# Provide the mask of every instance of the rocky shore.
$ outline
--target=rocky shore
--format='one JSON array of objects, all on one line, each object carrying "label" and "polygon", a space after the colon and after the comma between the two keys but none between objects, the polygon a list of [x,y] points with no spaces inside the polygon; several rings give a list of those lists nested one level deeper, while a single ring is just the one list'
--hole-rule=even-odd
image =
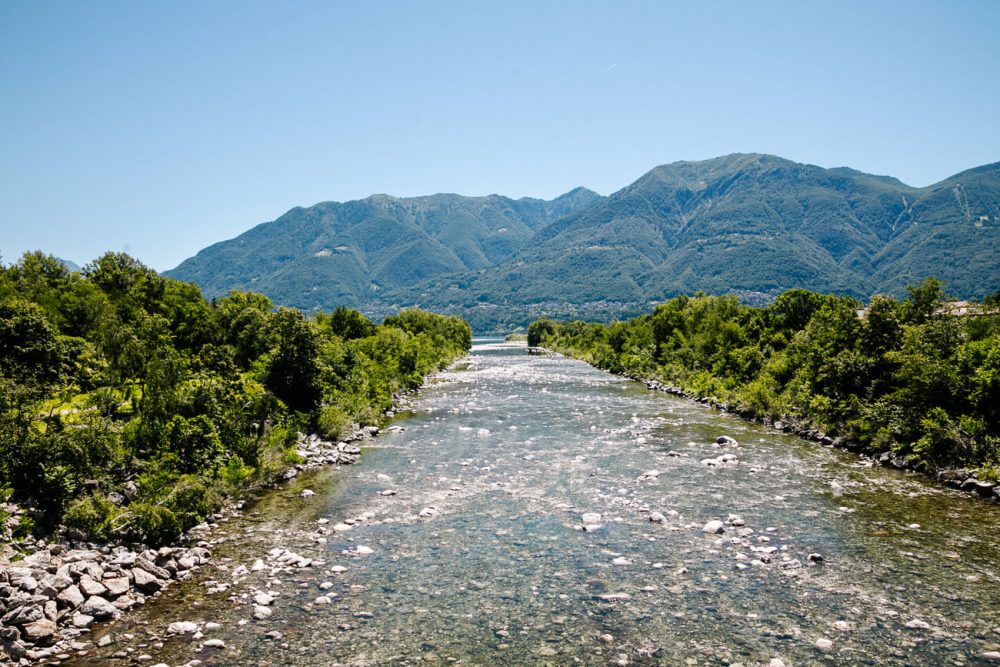
[{"label": "rocky shore", "polygon": [[[27,665],[45,660],[60,661],[85,654],[96,646],[87,638],[94,623],[113,619],[156,596],[173,582],[187,578],[211,559],[207,534],[217,526],[215,522],[242,510],[244,501],[236,501],[191,530],[176,545],[153,550],[141,545],[116,546],[87,543],[82,536],[64,530],[49,539],[20,542],[17,549],[11,547],[10,533],[29,510],[6,503],[3,508],[9,516],[3,537],[6,542],[0,569],[0,665]],[[315,435],[299,434],[296,451],[302,461],[283,471],[273,483],[277,484],[295,477],[304,470],[332,464],[346,465],[356,462],[361,452],[356,442],[375,436],[379,431],[376,426],[357,428],[349,438],[339,442],[325,441]]]}]

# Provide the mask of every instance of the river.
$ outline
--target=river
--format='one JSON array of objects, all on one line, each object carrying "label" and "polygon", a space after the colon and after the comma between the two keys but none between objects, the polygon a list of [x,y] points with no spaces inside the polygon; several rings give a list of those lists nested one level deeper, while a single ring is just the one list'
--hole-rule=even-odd
[{"label": "river", "polygon": [[[413,411],[367,445],[358,464],[301,476],[211,533],[214,563],[113,624],[95,627],[94,639],[106,634],[114,643],[74,660],[76,664],[168,663],[175,666],[196,659],[212,665],[571,664],[762,665],[956,665],[984,663],[1000,646],[1000,507],[897,471],[870,467],[854,455],[800,440],[608,374],[562,356],[529,356],[522,345],[478,341],[470,356],[424,388]],[[175,621],[197,622],[203,636],[167,636],[167,625]],[[281,565],[277,546],[316,561],[307,567]],[[270,618],[254,620],[254,593],[267,593]],[[717,466],[704,463],[728,454],[737,459]],[[722,522],[723,533],[704,532],[713,519]],[[740,445],[717,445],[723,434]],[[244,573],[259,558],[265,567]],[[203,647],[212,638],[225,646]]]}]

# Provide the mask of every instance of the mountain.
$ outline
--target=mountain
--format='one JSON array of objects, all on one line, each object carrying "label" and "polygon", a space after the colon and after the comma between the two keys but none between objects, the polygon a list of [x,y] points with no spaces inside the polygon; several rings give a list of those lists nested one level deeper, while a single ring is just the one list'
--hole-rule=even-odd
[{"label": "mountain", "polygon": [[580,187],[550,201],[528,198],[514,200],[503,196],[467,197],[445,194],[403,199],[378,194],[359,201],[319,203],[308,208],[296,207],[272,222],[261,224],[236,238],[209,246],[165,275],[198,284],[208,297],[221,296],[234,289],[262,291],[276,302],[305,309],[329,308],[333,305],[363,306],[381,293],[444,275],[491,267],[511,258],[533,234],[553,221],[602,199],[598,194]]},{"label": "mountain", "polygon": [[763,301],[793,287],[865,297],[878,292],[905,295],[905,287],[931,274],[944,281],[949,294],[975,299],[994,292],[1000,282],[1000,163],[967,171],[927,188],[913,188],[887,176],[873,176],[849,168],[825,169],[768,155],[738,154],[699,162],[678,162],[655,168],[625,188],[542,229],[515,258],[489,270],[438,279],[389,296],[393,306],[410,302],[446,312],[459,312],[481,326],[511,308],[517,315],[504,324],[548,314],[555,316],[622,316],[648,310],[648,305],[683,292],[736,293],[749,300]]},{"label": "mountain", "polygon": [[168,274],[199,283],[210,297],[234,289],[257,289],[280,302],[307,308],[352,305],[378,317],[412,305],[465,316],[477,331],[505,330],[542,316],[606,320],[646,312],[651,304],[684,292],[734,293],[751,302],[763,302],[794,286],[866,298],[879,292],[902,296],[907,286],[931,274],[944,281],[947,293],[960,298],[982,298],[1000,288],[1000,162],[972,169],[925,188],[913,188],[892,177],[873,175],[845,167],[828,169],[762,154],[736,154],[708,160],[661,165],[606,199],[581,188],[552,201],[444,195],[401,200],[380,195],[357,202],[327,203],[292,211],[237,238],[208,248]]}]

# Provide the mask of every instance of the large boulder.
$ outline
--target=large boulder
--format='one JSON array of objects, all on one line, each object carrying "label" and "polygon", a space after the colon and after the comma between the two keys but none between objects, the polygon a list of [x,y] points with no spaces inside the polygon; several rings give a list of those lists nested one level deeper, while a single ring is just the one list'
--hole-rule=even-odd
[{"label": "large boulder", "polygon": [[102,620],[114,617],[118,611],[113,604],[106,599],[100,596],[90,596],[79,609],[80,613]]}]

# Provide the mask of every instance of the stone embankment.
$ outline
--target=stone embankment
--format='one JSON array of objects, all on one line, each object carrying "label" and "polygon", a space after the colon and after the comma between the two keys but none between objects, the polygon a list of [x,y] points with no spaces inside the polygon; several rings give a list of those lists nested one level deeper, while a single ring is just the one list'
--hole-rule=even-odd
[{"label": "stone embankment", "polygon": [[[914,469],[902,455],[888,451],[872,456],[867,455],[860,444],[839,436],[833,437],[821,430],[811,428],[798,422],[793,418],[774,420],[768,417],[762,418],[750,411],[740,409],[735,405],[718,401],[713,397],[699,396],[679,388],[664,384],[658,381],[639,378],[632,378],[645,384],[649,390],[662,392],[694,401],[718,410],[735,414],[749,421],[756,421],[777,430],[813,441],[825,446],[845,449],[867,458],[873,465],[877,464],[902,470],[910,470]],[[934,479],[952,488],[968,492],[995,501],[1000,501],[1000,483],[979,479],[976,471],[963,468],[936,471]]]},{"label": "stone embankment", "polygon": [[[0,567],[0,665],[25,665],[48,659],[60,660],[83,654],[95,646],[87,638],[92,624],[114,619],[131,608],[157,595],[173,581],[185,579],[210,560],[209,543],[203,539],[216,524],[203,523],[191,529],[178,543],[183,546],[165,547],[155,550],[141,546],[116,546],[88,543],[79,536],[63,531],[53,539],[19,543],[20,552],[7,548]],[[334,464],[353,464],[361,454],[356,442],[377,435],[379,428],[370,426],[358,429],[343,442],[328,442],[315,435],[300,434],[295,450],[302,461],[283,471],[277,481],[290,479],[307,469]],[[208,519],[214,521],[243,509],[243,502],[236,502]],[[7,504],[10,526],[16,525],[26,509]]]}]

